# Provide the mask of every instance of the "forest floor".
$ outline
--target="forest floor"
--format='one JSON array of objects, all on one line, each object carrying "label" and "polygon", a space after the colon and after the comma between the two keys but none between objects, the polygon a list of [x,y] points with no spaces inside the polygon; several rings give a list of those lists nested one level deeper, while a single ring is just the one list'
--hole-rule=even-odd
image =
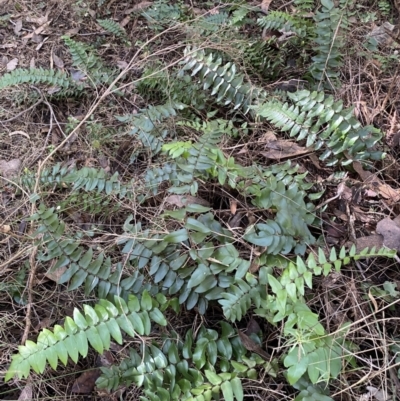
[{"label": "forest floor", "polygon": [[[181,34],[154,32],[141,14],[154,4],[150,1],[103,1],[100,7],[98,0],[0,0],[0,78],[19,68],[40,68],[68,72],[77,80],[84,79],[71,66],[71,55],[62,39],[65,35],[94,47],[107,66],[126,72],[120,96],[99,86],[98,93],[78,99],[51,97],[59,89],[30,84],[30,96],[13,88],[0,89],[0,380],[4,377],[12,356],[26,339],[35,339],[41,329],[49,328],[71,314],[74,308],[93,301],[82,289],[67,291],[64,285],[57,284],[57,273],[48,273],[49,266],[36,260],[32,236],[35,226],[29,217],[36,212],[33,196],[48,197],[54,205],[62,201],[63,194],[53,193],[53,188],[28,190],[18,179],[24,174],[53,166],[57,163],[102,168],[111,175],[118,171],[120,181],[128,181],[151,161],[144,159],[130,164],[130,156],[137,145],[121,129],[116,118],[148,107],[149,101],[139,94],[130,82],[138,78],[146,66],[156,58],[172,67],[180,60],[177,54],[182,52]],[[371,165],[369,170],[357,161],[348,168],[326,166],[315,153],[288,145],[279,149],[280,157],[267,144],[271,127],[264,126],[262,136],[259,128],[246,140],[225,141],[220,147],[226,155],[235,156],[243,166],[257,160],[292,160],[324,194],[315,204],[320,214],[319,244],[338,249],[353,243],[360,249],[386,246],[400,251],[400,164],[398,154],[400,150],[400,40],[399,31],[400,9],[386,1],[359,1],[354,8],[354,24],[348,32],[347,45],[340,70],[340,87],[334,90],[335,99],[343,101],[345,107],[353,106],[355,117],[365,125],[372,125],[382,130],[383,138],[377,147],[386,153],[386,158]],[[346,321],[352,321],[351,339],[358,347],[355,353],[358,366],[350,369],[331,385],[330,394],[334,400],[383,401],[400,399],[400,383],[399,378],[400,348],[395,348],[399,330],[400,308],[400,263],[398,259],[374,258],[359,261],[314,282],[312,294],[308,294],[308,305],[319,313],[325,327],[336,326]],[[0,398],[4,400],[86,400],[90,399],[139,400],[140,389],[132,386],[110,394],[94,387],[98,363],[95,353],[89,353],[89,357],[56,373],[49,368],[41,375],[33,374],[27,379],[0,383]],[[93,245],[106,250],[114,245],[114,232],[123,226],[127,213],[135,213],[130,202],[113,199],[122,205],[121,213],[95,218],[78,203],[72,204],[63,213],[72,226],[87,229],[94,223],[100,225],[102,234],[97,236]],[[266,376],[245,386],[246,399],[279,400],[294,400],[297,393],[278,372],[276,377]],[[217,307],[204,316],[188,310],[175,320],[176,330],[219,321],[221,314]],[[383,32],[380,51],[372,57],[362,55],[361,39],[389,21],[395,26]],[[294,68],[267,80],[253,78],[256,83],[270,90],[305,75],[304,67]],[[205,2],[181,1],[193,18],[211,11],[217,13],[229,4],[223,1]],[[138,217],[151,222],[165,206],[165,199],[158,197],[141,209]],[[280,328],[262,327],[265,347],[270,354],[280,343]],[[128,44],[99,25],[100,19],[113,19],[126,31]],[[223,194],[218,194],[211,200],[215,215],[222,216],[237,206],[223,200]],[[268,2],[270,10],[294,11],[292,2],[275,0]],[[263,33],[253,26],[242,26],[242,30],[251,37]],[[72,136],[68,134],[82,119],[87,122]],[[142,47],[139,56],[134,56],[139,47],[157,35],[150,46]],[[113,353],[123,352],[123,347],[114,346]],[[247,4],[255,9],[261,5],[255,1]],[[138,61],[124,71],[133,57]],[[253,321],[249,316],[241,328]]]}]

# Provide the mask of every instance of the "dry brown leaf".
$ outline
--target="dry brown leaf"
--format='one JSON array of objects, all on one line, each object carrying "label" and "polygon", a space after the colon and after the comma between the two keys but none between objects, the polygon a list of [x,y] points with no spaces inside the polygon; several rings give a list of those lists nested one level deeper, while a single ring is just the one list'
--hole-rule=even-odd
[{"label": "dry brown leaf", "polygon": [[9,225],[0,225],[0,233],[4,233],[5,234],[10,232],[11,230],[11,226]]},{"label": "dry brown leaf", "polygon": [[64,63],[62,59],[55,54],[53,53],[52,55],[53,61],[57,68],[58,67],[59,69],[63,69],[64,67]]},{"label": "dry brown leaf", "polygon": [[179,206],[177,207],[182,207],[186,206],[190,204],[196,204],[208,207],[210,206],[209,202],[201,198],[192,196],[190,195],[170,195],[165,199],[165,203],[172,205]]},{"label": "dry brown leaf", "polygon": [[270,150],[266,151],[260,152],[260,154],[269,159],[277,160],[285,158],[299,156],[310,152],[311,149],[299,146],[297,143],[291,141],[279,140],[268,142],[266,146]]},{"label": "dry brown leaf", "polygon": [[2,176],[8,179],[15,175],[19,170],[21,165],[21,161],[18,159],[11,159],[10,161],[0,160],[0,176]]},{"label": "dry brown leaf", "polygon": [[125,27],[130,21],[130,17],[129,15],[125,17],[120,23],[120,25],[121,27]]},{"label": "dry brown leaf", "polygon": [[32,385],[30,381],[28,381],[28,382],[22,391],[18,399],[18,401],[31,401],[33,396]]},{"label": "dry brown leaf", "polygon": [[51,280],[58,284],[60,279],[68,267],[66,266],[60,268],[55,270],[56,271],[51,271],[51,269],[46,273],[45,274],[46,277]]},{"label": "dry brown leaf", "polygon": [[[379,249],[384,246],[383,242],[384,240],[382,235],[372,235],[370,236],[357,238],[355,243],[356,247],[356,252],[358,253],[365,249],[365,248],[369,248],[376,247],[374,248]],[[347,244],[346,242],[346,247],[350,248],[353,244],[352,242],[348,242]]]},{"label": "dry brown leaf", "polygon": [[30,68],[35,68],[36,63],[35,65],[35,59],[33,56],[30,61]]},{"label": "dry brown leaf", "polygon": [[19,61],[18,58],[15,58],[13,59],[7,63],[6,67],[7,71],[11,71],[15,69],[17,66]]},{"label": "dry brown leaf", "polygon": [[262,331],[259,325],[255,319],[251,318],[248,323],[247,325],[247,329],[246,331],[247,335],[256,334]]},{"label": "dry brown leaf", "polygon": [[233,216],[234,214],[235,216],[237,209],[237,200],[233,199],[230,199],[230,210]]},{"label": "dry brown leaf", "polygon": [[381,196],[392,203],[397,203],[400,199],[400,194],[399,190],[396,190],[387,184],[380,181],[378,177],[374,174],[370,172],[364,170],[360,162],[353,162],[353,167],[360,176],[363,181],[367,184],[371,186],[373,191],[378,193]]},{"label": "dry brown leaf", "polygon": [[44,24],[49,21],[48,20],[49,12],[47,12],[45,16],[37,17],[27,17],[26,20],[27,22],[37,24],[35,25],[40,25]]},{"label": "dry brown leaf", "polygon": [[29,140],[30,140],[30,138],[28,134],[26,132],[18,130],[19,131],[14,131],[10,133],[9,134],[10,137],[16,135],[21,135],[25,137]]},{"label": "dry brown leaf", "polygon": [[88,394],[92,392],[95,386],[95,383],[97,379],[101,374],[101,373],[100,369],[92,369],[94,370],[89,370],[82,373],[75,381],[72,387],[71,392],[74,393],[84,394]]},{"label": "dry brown leaf", "polygon": [[389,218],[385,218],[378,222],[376,229],[377,234],[383,235],[383,243],[386,247],[400,251],[400,226],[396,224],[396,222]]},{"label": "dry brown leaf", "polygon": [[238,331],[239,337],[241,340],[245,348],[250,351],[254,352],[258,354],[266,360],[269,360],[270,358],[269,354],[261,348],[261,346],[257,344],[247,335],[239,330]]},{"label": "dry brown leaf", "polygon": [[310,153],[308,156],[315,167],[319,170],[321,170],[322,169],[319,163],[319,160],[315,153]]},{"label": "dry brown leaf", "polygon": [[126,61],[122,60],[118,60],[116,63],[119,69],[124,70],[128,65],[128,63]]},{"label": "dry brown leaf", "polygon": [[147,8],[151,6],[154,3],[150,1],[142,1],[133,7],[125,11],[125,14],[130,14],[134,12],[138,12],[143,11]]},{"label": "dry brown leaf", "polygon": [[263,0],[260,5],[261,10],[266,14],[268,13],[269,7],[272,1],[273,0]]},{"label": "dry brown leaf", "polygon": [[14,33],[19,36],[20,32],[22,29],[23,24],[22,19],[21,20],[17,20],[14,27]]}]

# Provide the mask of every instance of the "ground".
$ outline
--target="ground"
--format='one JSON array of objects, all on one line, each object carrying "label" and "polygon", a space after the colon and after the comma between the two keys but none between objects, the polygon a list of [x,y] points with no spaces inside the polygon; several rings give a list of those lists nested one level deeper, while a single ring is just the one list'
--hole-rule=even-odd
[{"label": "ground", "polygon": [[[32,238],[37,225],[30,217],[37,212],[39,197],[52,206],[63,205],[63,213],[71,231],[97,229],[95,236],[83,237],[83,243],[96,249],[114,252],[115,239],[130,214],[148,228],[152,223],[167,233],[179,228],[171,222],[162,227],[160,216],[164,210],[182,206],[180,197],[160,192],[138,208],[135,202],[114,196],[107,208],[119,205],[117,213],[97,213],[83,202],[94,203],[90,198],[68,199],[68,205],[61,203],[67,198],[64,192],[43,185],[37,179],[31,187],[22,178],[57,165],[101,168],[110,175],[117,173],[121,182],[134,183],[155,159],[139,149],[138,141],[132,138],[120,116],[138,113],[150,104],[157,105],[151,86],[139,89],[145,68],[166,65],[171,68],[183,61],[182,53],[188,37],[196,44],[202,43],[202,34],[178,29],[167,32],[155,29],[141,13],[151,9],[154,2],[78,0],[52,1],[0,0],[0,78],[18,69],[38,68],[67,72],[75,82],[85,84],[86,77],[73,67],[73,58],[63,36],[94,47],[107,68],[119,71],[119,80],[100,84],[88,95],[56,97],[60,87],[30,83],[27,92],[11,87],[0,88],[0,379],[4,377],[12,356],[27,339],[34,340],[42,329],[63,323],[65,316],[71,316],[74,308],[95,301],[80,287],[72,291],[57,283],[61,276],[49,272],[50,266],[37,258],[37,243]],[[360,1],[350,7],[351,16],[339,72],[339,85],[330,90],[336,100],[342,100],[345,107],[354,107],[354,115],[364,126],[371,125],[384,133],[375,150],[385,152],[385,158],[365,164],[354,160],[350,167],[329,166],[319,159],[319,154],[301,142],[290,142],[270,125],[244,116],[240,123],[247,121],[250,134],[242,137],[241,127],[234,121],[241,134],[224,140],[219,146],[225,157],[233,156],[244,167],[256,161],[263,165],[289,160],[299,165],[299,172],[305,172],[315,191],[324,193],[314,204],[319,223],[310,229],[318,240],[310,249],[320,246],[327,250],[355,244],[358,251],[368,247],[400,249],[399,199],[400,193],[398,152],[400,148],[399,107],[400,103],[398,21],[400,10],[396,3]],[[329,334],[346,322],[352,322],[347,339],[353,343],[355,365],[330,384],[329,393],[334,400],[394,400],[400,398],[398,333],[400,282],[399,259],[395,258],[364,258],[324,277],[315,277],[312,290],[306,293],[307,305],[316,312]],[[29,378],[0,383],[0,398],[5,400],[56,399],[139,399],[140,390],[133,385],[113,393],[93,388],[99,373],[97,367],[109,364],[124,355],[124,348],[114,344],[105,362],[99,360],[94,351],[77,364],[70,363],[56,372],[49,368],[42,374],[32,373]],[[229,228],[235,228],[232,218],[238,209],[248,221],[239,220],[238,225],[249,225],[259,214],[233,191],[229,192],[217,184],[201,187],[193,202],[212,207],[214,215]],[[297,393],[278,369],[275,376],[265,375],[244,384],[246,398],[272,400],[293,400]],[[309,49],[299,52],[287,46],[288,64],[293,51],[295,66],[267,78],[261,73],[248,77],[255,84],[267,90],[280,89],[307,76],[307,64],[299,61],[301,57],[310,58]],[[262,346],[272,357],[280,355],[282,329],[250,314],[237,324],[237,328],[263,332]],[[215,304],[204,317],[194,308],[170,318],[169,324],[180,334],[192,326],[196,332],[202,324],[215,327],[223,314]],[[205,14],[218,15],[229,3],[181,1],[189,20]],[[248,2],[253,20],[260,10],[296,12],[291,1]],[[251,24],[242,24],[241,35],[267,41],[273,30],[265,32]],[[379,49],[372,54],[362,45],[372,32],[379,40]],[[118,22],[124,34],[112,33],[98,22],[108,19]],[[245,63],[228,43],[217,43],[215,50],[225,49],[234,61]],[[198,139],[195,128],[182,127],[182,142]],[[198,104],[187,105],[206,120],[213,116],[197,109]],[[242,246],[241,256],[250,254],[249,247]],[[236,40],[234,32],[226,37]],[[220,108],[217,117],[225,116]]]}]

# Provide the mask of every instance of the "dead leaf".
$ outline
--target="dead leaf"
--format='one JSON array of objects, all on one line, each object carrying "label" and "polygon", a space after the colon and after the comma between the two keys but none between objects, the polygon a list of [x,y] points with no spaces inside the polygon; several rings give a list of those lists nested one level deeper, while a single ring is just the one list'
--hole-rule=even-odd
[{"label": "dead leaf", "polygon": [[[383,243],[384,239],[382,235],[370,235],[372,236],[361,237],[356,239],[356,252],[358,253],[365,249],[366,248],[370,248],[374,247],[377,249],[381,249],[384,245]],[[349,248],[354,244],[351,242],[349,242],[345,244],[347,248]]]},{"label": "dead leaf", "polygon": [[1,175],[6,178],[12,178],[19,170],[21,165],[21,161],[18,159],[11,159],[10,161],[0,160],[0,175]]},{"label": "dead leaf", "polygon": [[52,320],[48,317],[39,321],[39,323],[34,327],[34,331],[37,332],[38,332],[44,328],[47,328],[51,326],[52,322]]},{"label": "dead leaf", "polygon": [[30,139],[30,138],[28,134],[26,132],[22,131],[14,131],[10,133],[9,134],[10,137],[14,135],[21,135],[25,136],[29,141]]},{"label": "dead leaf", "polygon": [[47,273],[45,273],[45,277],[46,277],[51,280],[58,284],[60,279],[67,269],[69,267],[66,266],[59,268],[54,271],[51,271],[51,267]]},{"label": "dead leaf", "polygon": [[251,318],[248,323],[247,326],[246,334],[249,335],[253,334],[257,334],[257,333],[261,332],[261,329],[259,325],[255,319]]},{"label": "dead leaf", "polygon": [[35,68],[35,64],[36,66],[35,62],[35,58],[32,57],[30,61],[30,68]]},{"label": "dead leaf", "polygon": [[238,331],[239,337],[243,344],[246,349],[250,351],[254,352],[258,354],[266,360],[269,360],[270,358],[269,354],[261,348],[261,346],[257,344],[247,335],[239,330]]},{"label": "dead leaf", "polygon": [[182,207],[186,206],[190,204],[196,204],[208,207],[210,206],[209,202],[201,198],[192,196],[190,195],[170,195],[165,199],[165,203],[172,205],[179,206],[177,207]]},{"label": "dead leaf", "polygon": [[133,7],[125,11],[125,14],[130,14],[130,13],[143,11],[147,8],[151,6],[154,3],[150,1],[143,1],[137,4]]},{"label": "dead leaf", "polygon": [[400,251],[400,226],[394,221],[389,218],[385,218],[378,222],[376,229],[377,234],[383,235],[383,243],[386,247]]},{"label": "dead leaf", "polygon": [[378,401],[385,401],[389,400],[389,398],[387,394],[382,390],[380,390],[372,386],[367,386],[366,388],[368,391],[368,397],[367,399],[375,398]]},{"label": "dead leaf", "polygon": [[387,184],[380,181],[378,177],[374,174],[370,172],[364,170],[360,162],[353,162],[353,167],[360,176],[364,183],[370,185],[373,191],[378,193],[381,196],[392,203],[397,203],[400,199],[400,192],[394,189]]},{"label": "dead leaf", "polygon": [[18,20],[17,20],[14,27],[14,33],[19,36],[20,32],[22,29],[23,24],[22,19]]},{"label": "dead leaf", "polygon": [[261,10],[266,14],[268,13],[269,7],[272,1],[273,0],[263,0],[260,5]]},{"label": "dead leaf", "polygon": [[388,45],[392,43],[393,41],[391,34],[394,30],[395,29],[395,25],[393,25],[387,21],[380,26],[375,27],[368,35],[368,37],[375,39],[380,45]]},{"label": "dead leaf", "polygon": [[40,35],[33,33],[32,40],[34,43],[38,43],[39,44],[43,42],[43,36],[39,34]]},{"label": "dead leaf", "polygon": [[125,27],[130,21],[130,17],[129,15],[125,17],[120,23],[120,25],[121,27]]},{"label": "dead leaf", "polygon": [[49,12],[47,12],[45,16],[39,17],[27,17],[26,20],[27,22],[36,24],[37,25],[42,25],[48,22],[48,18]]},{"label": "dead leaf", "polygon": [[128,63],[127,62],[122,60],[118,60],[117,63],[116,63],[119,69],[124,70],[128,65]]},{"label": "dead leaf", "polygon": [[315,153],[310,153],[308,156],[315,167],[319,170],[321,170],[321,167],[319,163],[319,160]]},{"label": "dead leaf", "polygon": [[6,67],[7,69],[7,71],[11,71],[15,69],[17,67],[19,60],[18,62],[18,58],[15,58],[13,59],[7,63]]},{"label": "dead leaf", "polygon": [[10,232],[11,228],[11,226],[9,225],[0,225],[0,233],[4,233],[5,234],[9,232]]},{"label": "dead leaf", "polygon": [[30,381],[28,381],[28,382],[22,391],[18,399],[18,401],[31,401],[33,396],[32,385]]},{"label": "dead leaf", "polygon": [[233,199],[230,199],[230,210],[233,216],[234,214],[235,216],[237,209],[237,200]]},{"label": "dead leaf", "polygon": [[281,140],[271,141],[265,146],[271,150],[260,152],[261,155],[269,159],[278,160],[285,158],[293,157],[305,154],[311,152],[311,149],[299,146],[296,142]]},{"label": "dead leaf", "polygon": [[8,60],[7,56],[2,56],[1,60],[1,64],[5,67],[7,65],[8,61]]},{"label": "dead leaf", "polygon": [[98,378],[101,374],[101,373],[100,369],[92,369],[94,370],[89,370],[82,373],[75,381],[72,387],[71,392],[74,393],[84,394],[88,394],[92,392],[95,386],[95,383]]},{"label": "dead leaf", "polygon": [[59,69],[63,69],[64,68],[64,64],[63,60],[54,53],[52,55],[53,61],[57,68],[58,67]]}]

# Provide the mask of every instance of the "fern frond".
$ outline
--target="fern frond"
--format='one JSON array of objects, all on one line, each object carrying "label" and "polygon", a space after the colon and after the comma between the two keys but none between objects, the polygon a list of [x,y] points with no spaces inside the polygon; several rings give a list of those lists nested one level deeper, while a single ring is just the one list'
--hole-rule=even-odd
[{"label": "fern frond", "polygon": [[[168,118],[176,116],[176,110],[181,110],[185,108],[185,105],[177,102],[173,103],[170,102],[166,104],[155,106],[150,106],[146,109],[140,111],[139,114],[130,116],[130,120],[133,126],[132,130],[128,134],[134,136],[141,142],[144,149],[150,150],[152,157],[160,152],[165,139],[169,133],[166,129],[159,133],[159,129],[156,130],[156,126],[160,124],[160,122]],[[136,158],[140,150],[137,150],[131,157],[131,163]]]},{"label": "fern frond", "polygon": [[[137,293],[144,288],[151,290],[153,286],[140,274],[135,272],[128,277],[124,277],[122,272],[123,264],[118,262],[115,266],[112,266],[110,258],[101,253],[96,256],[91,248],[86,248],[80,245],[80,240],[76,238],[67,237],[65,230],[65,224],[54,211],[54,208],[48,209],[41,204],[36,214],[32,216],[32,219],[41,222],[34,234],[39,250],[36,258],[41,262],[56,261],[51,270],[54,271],[63,267],[68,267],[58,281],[59,284],[68,283],[68,290],[73,290],[83,285],[88,296],[95,288],[100,298],[105,298],[111,295],[117,295],[126,298],[129,293]],[[43,234],[40,238],[39,234]]]},{"label": "fern frond", "polygon": [[[365,160],[369,158],[380,160],[384,154],[373,149],[382,136],[381,131],[371,126],[364,127],[353,117],[353,109],[344,109],[341,101],[335,102],[332,96],[326,97],[323,92],[312,92],[304,90],[293,93],[287,93],[293,104],[275,101],[266,103],[256,109],[258,114],[274,124],[283,131],[288,131],[291,137],[297,137],[297,141],[306,139],[306,147],[314,146],[316,150],[324,148],[324,153],[320,156],[321,160],[328,160],[330,166],[339,160],[344,158],[344,152],[348,153],[351,157],[357,160]],[[352,159],[341,162],[343,164],[351,163]]]},{"label": "fern frond", "polygon": [[124,28],[119,24],[115,21],[110,19],[97,19],[97,23],[104,29],[117,37],[125,39],[127,39],[127,34]]},{"label": "fern frond", "polygon": [[94,49],[87,45],[81,42],[76,41],[67,36],[61,36],[67,46],[70,52],[72,57],[72,61],[74,66],[81,69],[86,72],[90,73],[101,70],[105,68],[101,59],[95,54]]},{"label": "fern frond", "polygon": [[182,63],[184,66],[181,71],[183,73],[188,70],[192,70],[192,76],[198,75],[200,81],[203,85],[203,90],[210,89],[212,96],[216,95],[216,101],[224,105],[234,104],[234,110],[241,108],[245,114],[250,110],[250,106],[261,98],[262,100],[266,95],[262,90],[252,87],[250,84],[244,83],[244,76],[237,72],[237,68],[235,64],[230,62],[222,66],[222,58],[213,55],[212,53],[208,54],[203,50],[192,49],[188,47],[184,51],[185,59]]},{"label": "fern frond", "polygon": [[60,96],[67,96],[75,94],[80,94],[85,87],[69,78],[65,72],[56,70],[48,70],[41,68],[31,68],[29,69],[17,69],[0,77],[0,89],[1,89],[22,84],[35,84],[33,85],[41,84],[51,86],[51,95]]},{"label": "fern frond", "polygon": [[101,354],[110,348],[111,338],[119,344],[122,344],[122,331],[132,337],[139,335],[150,335],[152,321],[164,327],[167,323],[166,319],[158,308],[159,304],[156,300],[151,298],[148,292],[144,291],[140,300],[135,296],[131,295],[127,302],[115,295],[113,303],[102,298],[94,307],[83,305],[84,315],[76,307],[72,317],[66,317],[64,326],[56,325],[53,331],[46,329],[42,330],[35,342],[28,340],[25,345],[19,346],[19,352],[12,357],[12,362],[5,377],[5,381],[9,381],[12,377],[27,378],[31,369],[38,373],[43,373],[47,363],[55,370],[61,361],[66,367],[69,356],[76,364],[80,355],[85,358],[88,352],[89,345]]},{"label": "fern frond", "polygon": [[331,80],[336,78],[340,75],[338,70],[342,63],[342,54],[341,50],[344,45],[343,40],[339,28],[341,27],[346,28],[343,14],[344,10],[335,6],[332,0],[325,0],[321,2],[322,6],[321,11],[317,11],[314,18],[315,22],[315,29],[316,39],[315,39],[317,55],[311,58],[313,62],[310,69],[312,75],[317,81]]},{"label": "fern frond", "polygon": [[[225,322],[220,335],[214,330],[201,328],[195,339],[192,330],[188,331],[183,342],[176,334],[171,338],[164,339],[162,348],[153,344],[149,346],[142,346],[139,352],[131,348],[129,357],[124,359],[119,365],[111,368],[102,368],[102,375],[96,383],[99,388],[107,388],[110,392],[120,385],[129,385],[133,383],[137,386],[143,387],[144,396],[143,400],[205,400],[209,400],[212,393],[227,396],[227,387],[231,387],[232,400],[243,401],[242,385],[237,373],[218,373],[218,364],[221,359],[228,364],[232,357],[239,359],[247,352],[237,338],[234,331],[230,325]],[[249,367],[233,361],[237,367],[242,366],[241,375],[245,374]],[[248,358],[253,367],[263,365],[258,360]]]},{"label": "fern frond", "polygon": [[277,11],[270,11],[267,15],[257,20],[258,25],[267,30],[277,30],[283,32],[294,32],[297,36],[302,37],[306,37],[309,33],[311,27],[306,19],[298,16],[289,14],[285,12]]}]

